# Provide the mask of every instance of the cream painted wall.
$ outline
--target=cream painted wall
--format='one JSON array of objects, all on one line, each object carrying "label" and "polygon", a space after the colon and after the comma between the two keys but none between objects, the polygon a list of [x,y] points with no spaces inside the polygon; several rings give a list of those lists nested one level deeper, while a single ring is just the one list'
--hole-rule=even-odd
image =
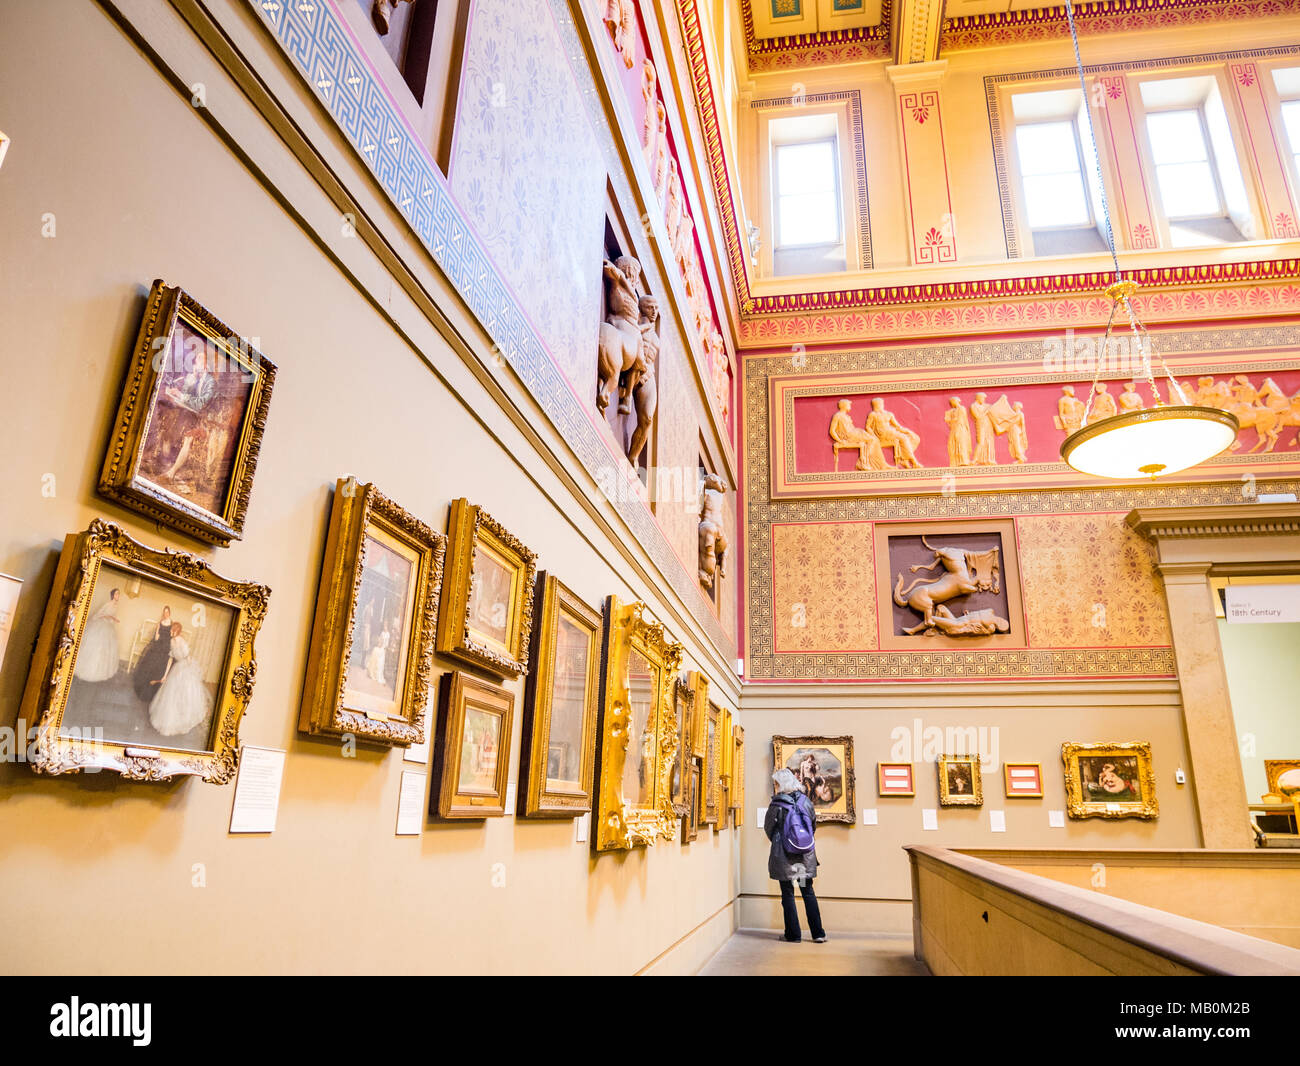
[{"label": "cream painted wall", "polygon": [[1300,623],[1228,623],[1220,618],[1218,626],[1249,803],[1258,803],[1267,789],[1264,759],[1295,759],[1300,751],[1300,723],[1296,714],[1297,695],[1300,691]]},{"label": "cream painted wall", "polygon": [[[12,902],[0,927],[6,946],[0,969],[11,972],[633,972],[654,962],[702,928],[716,940],[729,930],[736,866],[733,832],[701,834],[696,843],[594,858],[569,821],[426,826],[418,839],[393,836],[403,759],[396,751],[362,750],[348,760],[334,743],[304,740],[295,729],[332,485],[344,473],[371,480],[415,515],[444,529],[450,499],[468,494],[540,553],[542,563],[593,605],[608,593],[645,598],[663,615],[653,589],[626,578],[617,553],[447,344],[423,339],[417,352],[385,315],[404,315],[407,334],[436,338],[393,285],[381,301],[363,292],[98,7],[86,4],[2,9],[0,29],[8,57],[0,72],[5,132],[14,139],[2,170],[0,318],[6,323],[3,411],[9,445],[0,460],[0,569],[26,580],[0,680],[0,724],[12,726],[62,538],[103,515],[143,541],[197,551],[223,574],[266,582],[274,592],[258,641],[259,681],[241,732],[245,743],[288,750],[277,828],[271,836],[227,835],[233,789],[200,784],[136,785],[111,776],[41,778],[21,765],[0,765],[0,895]],[[145,292],[154,276],[184,286],[280,367],[244,538],[226,550],[204,549],[97,497],[94,488]],[[319,214],[323,195],[263,130],[248,148],[295,176],[279,190],[303,217]],[[53,40],[76,64],[50,62]],[[211,82],[209,95],[236,94],[232,84]],[[369,263],[355,243],[341,253]],[[518,766],[518,711],[511,766]]]}]

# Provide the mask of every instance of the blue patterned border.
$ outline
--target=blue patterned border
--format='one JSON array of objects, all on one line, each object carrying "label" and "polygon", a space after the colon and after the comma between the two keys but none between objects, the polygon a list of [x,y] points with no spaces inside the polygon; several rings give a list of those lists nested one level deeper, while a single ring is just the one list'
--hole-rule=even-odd
[{"label": "blue patterned border", "polygon": [[[540,339],[533,332],[520,305],[456,205],[427,148],[413,132],[351,35],[333,0],[250,0],[284,52],[288,55],[446,275],[508,363],[594,478],[611,465],[610,451]],[[725,633],[692,572],[688,572],[648,509],[634,493],[618,494],[610,500],[660,571],[686,603],[700,602],[693,615],[725,658],[735,658],[735,644]],[[561,31],[573,31],[569,14],[555,3],[556,18],[570,21]]]}]

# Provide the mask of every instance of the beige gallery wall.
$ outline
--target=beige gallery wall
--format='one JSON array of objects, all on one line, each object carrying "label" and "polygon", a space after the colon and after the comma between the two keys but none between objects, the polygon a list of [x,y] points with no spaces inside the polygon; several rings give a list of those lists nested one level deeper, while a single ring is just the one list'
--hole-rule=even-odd
[{"label": "beige gallery wall", "polygon": [[[103,515],[146,543],[199,551],[223,574],[272,586],[271,608],[257,641],[257,689],[242,727],[243,742],[288,750],[276,832],[268,836],[227,835],[233,789],[194,782],[136,785],[109,775],[42,778],[20,765],[0,765],[0,895],[10,902],[0,926],[6,947],[0,968],[14,972],[635,972],[680,944],[716,943],[730,930],[736,849],[731,831],[594,859],[570,821],[426,825],[418,838],[394,836],[400,777],[409,768],[397,751],[363,749],[346,759],[334,743],[301,739],[295,730],[332,484],[345,473],[370,481],[434,528],[444,528],[451,499],[468,494],[540,553],[540,562],[593,605],[609,593],[646,600],[663,616],[653,588],[628,580],[618,554],[459,360],[425,323],[406,318],[423,339],[417,353],[380,312],[403,306],[396,286],[380,309],[344,273],[96,5],[5,6],[0,21],[7,58],[0,72],[4,130],[14,140],[0,174],[0,317],[5,323],[2,402],[7,445],[0,455],[0,569],[26,581],[0,679],[0,725],[12,727],[62,538]],[[260,347],[279,369],[244,539],[225,550],[206,549],[96,497],[95,485],[127,358],[149,283],[156,276],[183,287]],[[303,178],[280,191],[305,215],[317,210],[319,191]],[[511,779],[518,777],[519,711],[515,711]],[[52,62],[54,40],[76,64]]]}]

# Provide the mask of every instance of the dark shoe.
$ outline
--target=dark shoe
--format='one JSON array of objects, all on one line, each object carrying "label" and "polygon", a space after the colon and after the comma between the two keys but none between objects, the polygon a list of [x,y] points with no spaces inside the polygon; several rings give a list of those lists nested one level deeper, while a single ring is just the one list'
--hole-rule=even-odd
[{"label": "dark shoe", "polygon": [[776,939],[784,942],[793,943],[801,943],[801,938],[797,938],[791,939],[783,934]]}]

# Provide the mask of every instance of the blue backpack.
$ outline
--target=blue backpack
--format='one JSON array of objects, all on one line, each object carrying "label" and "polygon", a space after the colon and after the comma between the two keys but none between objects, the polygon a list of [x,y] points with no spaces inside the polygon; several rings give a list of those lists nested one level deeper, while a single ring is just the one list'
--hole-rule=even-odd
[{"label": "blue backpack", "polygon": [[788,801],[786,813],[781,832],[782,843],[787,855],[797,858],[804,856],[811,852],[814,846],[814,826],[809,804],[800,803],[796,794]]}]

